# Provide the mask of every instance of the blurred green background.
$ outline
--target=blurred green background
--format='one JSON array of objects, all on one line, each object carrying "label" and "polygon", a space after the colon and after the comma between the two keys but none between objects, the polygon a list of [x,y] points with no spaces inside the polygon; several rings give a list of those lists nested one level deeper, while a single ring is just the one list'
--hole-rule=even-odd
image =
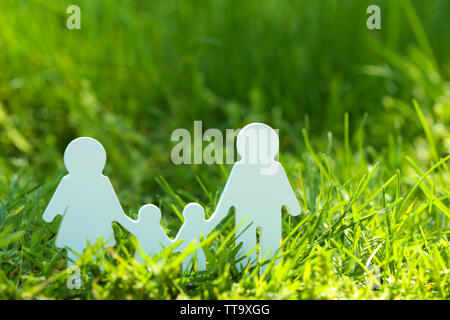
[{"label": "blurred green background", "polygon": [[[67,143],[79,136],[92,136],[103,143],[108,153],[107,173],[124,201],[132,206],[161,199],[162,189],[154,177],[163,176],[175,190],[202,198],[203,193],[194,176],[207,177],[207,188],[214,191],[222,187],[225,181],[219,166],[193,165],[176,166],[170,161],[171,132],[177,128],[193,129],[193,120],[203,120],[203,128],[239,128],[252,121],[262,121],[280,130],[282,154],[301,155],[305,150],[301,130],[306,127],[313,140],[326,141],[331,131],[335,137],[333,147],[337,150],[343,147],[345,112],[349,117],[350,138],[355,147],[365,135],[364,155],[373,161],[394,145],[413,144],[422,130],[410,100],[417,99],[426,117],[439,120],[441,125],[433,135],[444,142],[439,144],[439,154],[448,152],[449,103],[437,98],[448,95],[450,68],[450,2],[446,0],[418,1],[337,0],[307,1],[238,0],[130,1],[2,0],[0,4],[0,183],[7,183],[22,168],[36,186],[54,179],[59,174],[63,174],[62,155]],[[382,30],[368,30],[366,7],[375,3],[381,7]],[[66,9],[72,3],[81,7],[81,30],[68,30]],[[392,170],[397,165],[390,155],[386,162],[392,161]]]}]

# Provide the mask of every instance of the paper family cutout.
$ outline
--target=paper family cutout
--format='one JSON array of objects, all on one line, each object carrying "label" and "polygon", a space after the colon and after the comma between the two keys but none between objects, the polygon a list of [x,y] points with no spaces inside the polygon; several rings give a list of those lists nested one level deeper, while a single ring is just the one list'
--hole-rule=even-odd
[{"label": "paper family cutout", "polygon": [[[63,216],[55,244],[57,248],[68,248],[68,258],[74,262],[77,257],[75,253],[82,253],[88,242],[95,243],[102,237],[108,247],[115,245],[112,221],[118,222],[135,236],[145,254],[153,255],[181,240],[175,251],[182,252],[191,242],[200,243],[201,237],[205,238],[227,215],[231,207],[235,208],[236,246],[242,244],[237,257],[246,257],[239,266],[241,268],[249,263],[254,264],[258,261],[256,252],[257,240],[256,231],[260,229],[260,258],[269,259],[278,252],[282,235],[281,214],[282,206],[286,206],[290,214],[295,216],[301,213],[301,209],[282,165],[275,159],[279,145],[278,136],[272,128],[262,123],[250,123],[239,132],[236,145],[240,160],[234,164],[215,211],[209,219],[205,219],[205,211],[199,203],[189,203],[183,210],[184,222],[174,240],[170,239],[160,224],[161,210],[153,204],[144,205],[139,211],[137,220],[133,220],[125,214],[109,179],[102,174],[106,161],[106,153],[103,147],[97,140],[87,137],[78,138],[69,143],[64,154],[64,162],[69,174],[63,177],[45,211],[43,217],[46,222],[50,222],[59,214]],[[198,249],[196,255],[198,271],[206,270],[206,258],[202,249]],[[182,262],[182,269],[186,270],[192,259],[193,253]],[[143,261],[136,249],[136,260]]]}]

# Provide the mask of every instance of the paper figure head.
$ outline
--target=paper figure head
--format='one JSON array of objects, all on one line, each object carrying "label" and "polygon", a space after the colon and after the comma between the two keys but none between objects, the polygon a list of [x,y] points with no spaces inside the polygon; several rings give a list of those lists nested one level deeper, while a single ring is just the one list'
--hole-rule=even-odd
[{"label": "paper figure head", "polygon": [[183,216],[185,220],[186,221],[203,221],[205,218],[205,213],[204,209],[200,204],[192,202],[192,203],[187,204],[183,210]]},{"label": "paper figure head", "polygon": [[279,145],[279,139],[276,131],[266,124],[257,122],[246,125],[238,134],[236,146],[242,162],[254,164],[261,164],[268,160],[273,161],[278,153]]},{"label": "paper figure head", "polygon": [[106,162],[106,153],[101,143],[94,139],[89,137],[80,137],[70,142],[65,151],[64,156],[64,162],[69,173],[98,174],[102,172]]},{"label": "paper figure head", "polygon": [[143,223],[146,224],[152,225],[157,224],[159,225],[161,220],[161,212],[159,208],[155,205],[151,204],[148,204],[141,207],[138,214],[138,220]]}]

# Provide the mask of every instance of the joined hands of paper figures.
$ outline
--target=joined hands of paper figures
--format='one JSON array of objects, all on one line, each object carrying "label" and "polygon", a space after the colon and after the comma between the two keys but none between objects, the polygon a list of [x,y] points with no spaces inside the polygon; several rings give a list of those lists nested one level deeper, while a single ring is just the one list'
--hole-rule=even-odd
[{"label": "joined hands of paper figures", "polygon": [[[76,255],[83,252],[88,242],[96,243],[101,237],[107,246],[115,246],[115,240],[111,222],[116,221],[133,234],[137,239],[142,252],[147,255],[155,255],[174,244],[179,244],[173,251],[182,253],[192,241],[197,247],[227,215],[231,208],[235,208],[236,246],[241,245],[237,258],[244,257],[238,266],[241,270],[249,263],[254,265],[261,259],[268,260],[278,253],[282,237],[281,214],[282,206],[286,206],[290,215],[301,214],[301,209],[283,167],[275,158],[278,153],[279,142],[277,133],[270,127],[261,123],[251,123],[243,128],[238,134],[236,146],[241,159],[234,164],[215,211],[209,219],[205,219],[205,210],[199,203],[189,203],[183,210],[184,222],[175,238],[171,240],[161,226],[161,211],[156,205],[148,204],[140,208],[137,220],[133,220],[125,214],[108,177],[102,174],[106,161],[106,153],[103,147],[97,140],[87,137],[78,138],[69,143],[64,154],[64,163],[69,173],[63,177],[45,211],[43,217],[46,222],[50,222],[59,214],[63,216],[55,244],[59,248],[68,248],[68,260],[76,261]],[[206,270],[206,257],[201,247],[195,253],[198,271]],[[258,227],[260,231],[260,259],[256,253],[256,234]],[[183,270],[187,269],[193,257],[193,252],[182,263]],[[135,258],[142,263],[143,259],[136,249]],[[277,257],[275,263],[280,262]]]}]

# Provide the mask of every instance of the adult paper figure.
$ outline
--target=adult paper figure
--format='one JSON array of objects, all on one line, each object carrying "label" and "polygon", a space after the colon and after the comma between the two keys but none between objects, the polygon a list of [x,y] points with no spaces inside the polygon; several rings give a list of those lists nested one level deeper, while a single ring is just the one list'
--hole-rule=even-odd
[{"label": "adult paper figure", "polygon": [[58,213],[63,216],[57,236],[55,246],[61,248],[69,248],[68,257],[72,262],[76,260],[77,256],[72,250],[79,254],[83,253],[88,241],[94,245],[101,237],[107,246],[115,246],[115,241],[112,226],[113,220],[125,224],[131,219],[125,215],[108,177],[104,176],[102,172],[106,162],[106,153],[102,145],[93,138],[82,137],[74,140],[67,146],[64,155],[64,162],[69,174],[63,177],[47,207],[42,218],[47,222],[52,221]]},{"label": "adult paper figure", "polygon": [[260,257],[270,259],[279,249],[282,236],[281,214],[282,206],[286,206],[290,214],[295,216],[301,213],[301,209],[289,181],[281,164],[274,159],[278,152],[279,142],[277,133],[268,125],[261,123],[251,123],[243,128],[239,133],[237,139],[237,150],[241,159],[234,164],[223,192],[219,201],[215,212],[209,222],[214,225],[224,218],[231,207],[235,207],[235,223],[238,228],[236,232],[236,245],[242,244],[239,255],[245,255],[252,251],[247,258],[243,259],[244,263],[241,268],[249,262],[255,263],[257,259],[256,249],[257,228],[260,228]]}]

